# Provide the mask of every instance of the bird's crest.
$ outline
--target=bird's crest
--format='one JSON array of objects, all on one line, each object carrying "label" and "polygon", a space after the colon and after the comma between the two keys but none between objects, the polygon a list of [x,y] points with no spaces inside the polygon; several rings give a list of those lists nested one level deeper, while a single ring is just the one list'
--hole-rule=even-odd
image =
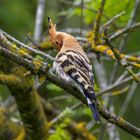
[{"label": "bird's crest", "polygon": [[50,17],[48,17],[49,29],[50,30],[54,29],[55,31],[56,29],[56,23],[55,25]]},{"label": "bird's crest", "polygon": [[49,27],[48,31],[49,29],[49,34],[51,43],[54,44],[55,43],[56,29],[56,23],[55,25],[49,16],[48,19],[49,26],[47,27]]}]

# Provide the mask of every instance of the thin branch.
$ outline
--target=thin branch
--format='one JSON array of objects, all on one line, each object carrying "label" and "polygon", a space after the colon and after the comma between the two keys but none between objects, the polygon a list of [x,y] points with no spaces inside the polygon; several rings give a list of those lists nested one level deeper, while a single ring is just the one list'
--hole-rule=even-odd
[{"label": "thin branch", "polygon": [[114,16],[103,25],[101,26],[100,31],[101,31],[111,24],[112,22],[121,16],[125,14],[125,11],[122,11],[122,12]]},{"label": "thin branch", "polygon": [[[89,49],[89,50],[93,52],[100,53],[109,57],[113,60],[116,61],[117,60],[113,52],[108,45],[100,45],[90,48]],[[130,64],[130,66],[134,66],[139,68],[140,57],[135,56],[131,56],[121,53],[116,49],[113,50],[118,54],[119,54],[119,55],[122,60],[126,60],[128,64],[129,62]],[[89,44],[85,47],[88,49],[88,48],[86,47],[91,47],[91,44]],[[130,63],[131,61],[135,63]]]},{"label": "thin branch", "polygon": [[128,73],[132,75],[135,81],[139,84],[140,84],[140,78],[136,76],[136,75],[132,70],[128,64],[128,63],[124,57],[123,60],[120,53],[118,53],[120,52],[115,49],[114,48],[108,39],[106,39],[106,42],[109,46],[114,55],[115,58],[120,65],[124,67],[127,72],[128,70]]},{"label": "thin branch", "polygon": [[121,37],[121,35],[132,32],[139,28],[140,28],[140,22],[136,23],[128,27],[126,27],[118,31],[109,37],[109,41],[113,41],[115,39],[119,37]]},{"label": "thin branch", "polygon": [[[104,65],[99,63],[95,58],[93,62],[94,64],[94,69],[96,73],[95,73],[97,77],[98,83],[101,90],[106,89],[108,87],[107,82],[108,84],[106,76],[106,72],[104,68]],[[107,107],[108,99],[108,97],[102,97],[102,98],[105,102],[105,107]]]},{"label": "thin branch", "polygon": [[[72,2],[65,0],[58,0],[63,3],[77,8],[81,8],[81,5],[80,4],[76,4]],[[82,8],[96,13],[99,11],[96,11],[96,10],[92,8],[87,8],[89,7],[85,6]],[[105,15],[103,16],[107,18]]]},{"label": "thin branch", "polygon": [[128,63],[125,58],[123,59],[121,58],[121,54],[117,51],[115,50],[113,46],[112,46],[108,40],[106,40],[106,41],[114,55],[119,64],[124,67],[126,71],[128,71],[129,74],[133,76],[134,80],[139,84],[140,84],[140,78],[136,76],[136,75],[133,71],[128,64]]},{"label": "thin branch", "polygon": [[36,14],[35,27],[34,34],[34,38],[35,42],[39,42],[42,32],[42,27],[44,15],[45,9],[45,0],[38,0],[38,4]]},{"label": "thin branch", "polygon": [[83,11],[84,13],[83,9],[84,5],[84,0],[81,0],[81,15],[80,19],[81,17],[80,28],[80,35],[82,38],[83,31],[82,33],[83,27]]},{"label": "thin branch", "polygon": [[[78,8],[81,8],[81,5],[80,4],[76,4],[72,2],[65,0],[58,0],[61,2],[70,6]],[[83,6],[83,10],[87,10],[95,13],[98,13],[98,11],[85,5]],[[103,13],[102,12],[102,16],[107,20],[111,19]],[[118,26],[114,23],[111,24],[116,28]],[[86,0],[85,3],[86,5]]]},{"label": "thin branch", "polygon": [[[130,16],[129,20],[127,24],[127,27],[130,27],[133,23],[134,25],[135,20],[136,22],[136,17],[138,16],[138,12],[140,4],[140,0],[135,0],[134,8],[133,9]],[[126,47],[128,40],[130,34],[128,33],[129,34],[125,34],[125,35],[122,39],[119,46],[119,51],[122,51],[124,47]],[[110,79],[110,82],[112,82],[115,76],[117,69],[118,65],[119,64],[115,63],[112,71],[112,75],[110,77],[113,79]]]},{"label": "thin branch", "polygon": [[3,105],[3,107],[9,111],[10,110],[10,114],[12,111],[9,109],[11,108],[12,108],[15,103],[15,98],[13,96],[9,95],[7,99],[5,101]]},{"label": "thin branch", "polygon": [[[119,117],[114,114],[107,111],[108,110],[103,110],[105,109],[99,107],[99,111],[102,116],[104,116],[104,119],[105,117],[108,121],[109,122],[116,125],[125,130],[129,133],[133,135],[134,133],[136,137],[139,138],[140,138],[140,128],[138,128],[135,126],[126,121],[122,118]],[[111,119],[108,119],[109,118]]]},{"label": "thin branch", "polygon": [[[96,59],[94,59],[94,68],[96,72],[96,74],[100,88],[103,89],[107,88],[108,86],[108,82],[106,76],[106,72],[103,64],[98,63]],[[118,132],[115,126],[111,124],[110,124],[108,128],[107,126],[107,130],[110,140],[118,140],[120,139],[119,136]],[[103,101],[105,102],[104,106],[105,106],[106,109],[109,103],[109,96],[102,96]],[[114,113],[114,108],[113,104],[109,106],[109,111],[110,111],[111,107]],[[101,128],[101,130],[100,134],[104,136],[103,134],[104,130],[102,130],[106,127],[102,127],[104,128]]]},{"label": "thin branch", "polygon": [[[104,94],[109,92],[110,91],[111,91],[120,86],[124,84],[126,84],[134,79],[133,78],[131,75],[130,77],[128,77],[121,81],[109,86],[105,89],[98,93],[97,96],[100,96]],[[140,77],[140,73],[137,73],[136,76],[139,77]]]},{"label": "thin branch", "polygon": [[[70,34],[79,34],[79,33],[81,29],[79,28],[67,28],[60,31],[66,32]],[[83,35],[86,35],[87,33],[87,31],[83,29],[82,30]]]},{"label": "thin branch", "polygon": [[93,29],[94,38],[93,39],[95,43],[95,45],[99,43],[96,43],[100,41],[98,41],[99,39],[99,31],[101,19],[103,11],[106,1],[107,0],[102,0],[101,3],[99,10],[96,16],[96,18]]},{"label": "thin branch", "polygon": [[76,39],[80,42],[86,43],[88,40],[86,38],[82,37],[76,37]]},{"label": "thin branch", "polygon": [[[134,24],[134,23],[136,20],[136,18],[139,14],[138,9],[139,11],[140,5],[140,0],[135,0],[135,2],[134,7],[132,11],[128,22],[127,27],[129,27]],[[122,51],[125,46],[126,46],[129,35],[130,34],[126,34],[122,41],[121,42],[119,47],[119,51]]]},{"label": "thin branch", "polygon": [[56,101],[65,100],[71,97],[72,96],[65,95],[61,95],[63,96],[57,96],[47,100],[49,101],[56,102]]},{"label": "thin branch", "polygon": [[71,110],[75,110],[83,105],[82,102],[79,101],[78,103],[73,105],[73,106],[70,107]]},{"label": "thin branch", "polygon": [[125,77],[128,73],[129,72],[125,71],[124,72],[115,82],[115,84],[120,83]]},{"label": "thin branch", "polygon": [[34,54],[44,56],[42,57],[47,58],[51,60],[53,60],[55,59],[51,56],[45,53],[35,49],[31,47],[24,44],[13,37],[5,32],[1,30],[0,31],[0,37],[1,39],[2,35],[6,36],[9,40],[9,41],[13,42],[19,47],[25,48],[30,51]]},{"label": "thin branch", "polygon": [[120,110],[120,111],[119,115],[122,116],[123,116],[127,108],[130,101],[133,96],[138,85],[134,82],[133,82],[131,87],[128,93],[126,98],[125,99]]}]

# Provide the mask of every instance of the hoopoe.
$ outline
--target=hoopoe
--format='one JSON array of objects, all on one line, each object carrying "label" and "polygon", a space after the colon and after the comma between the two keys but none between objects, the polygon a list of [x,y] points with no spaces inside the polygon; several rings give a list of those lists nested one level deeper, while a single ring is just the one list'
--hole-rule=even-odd
[{"label": "hoopoe", "polygon": [[72,35],[62,32],[58,32],[56,29],[56,24],[54,24],[50,18],[48,18],[49,26],[49,31],[50,41],[53,46],[55,46],[58,51],[59,51],[55,58],[56,61],[54,61],[53,66],[53,68],[56,72],[58,74],[62,77],[67,80],[73,80],[80,88],[80,90],[85,97],[90,108],[93,114],[94,119],[98,122],[100,122],[100,119],[96,104],[96,98],[94,90],[94,83],[93,78],[92,67],[88,58],[82,48],[78,42]]}]

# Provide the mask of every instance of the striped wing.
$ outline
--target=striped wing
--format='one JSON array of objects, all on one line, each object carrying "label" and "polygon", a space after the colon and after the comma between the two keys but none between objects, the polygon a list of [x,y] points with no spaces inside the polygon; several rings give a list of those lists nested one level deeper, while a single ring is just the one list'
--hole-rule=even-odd
[{"label": "striped wing", "polygon": [[78,52],[72,50],[68,50],[66,51],[64,52],[66,53],[62,53],[58,54],[57,59],[58,60],[60,65],[64,72],[68,74],[68,76],[69,76],[78,84],[79,84],[84,92],[84,93],[88,94],[85,96],[87,96],[91,99],[97,100],[96,99],[96,98],[94,94],[93,83],[94,85],[93,81],[93,77],[92,68],[91,66],[84,56]]}]

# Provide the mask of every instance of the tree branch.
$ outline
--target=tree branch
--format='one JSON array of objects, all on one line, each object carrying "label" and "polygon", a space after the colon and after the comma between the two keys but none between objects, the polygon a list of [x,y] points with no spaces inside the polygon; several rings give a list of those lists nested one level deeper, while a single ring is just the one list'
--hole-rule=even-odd
[{"label": "tree branch", "polygon": [[9,117],[9,115],[4,108],[0,107],[0,130],[1,128],[0,134],[0,138],[4,140],[8,140],[8,139],[12,140],[11,139],[17,140],[21,139],[19,140],[24,140],[25,136],[25,133],[23,127],[21,125],[17,124],[12,121],[11,120]]},{"label": "tree branch", "polygon": [[103,25],[101,26],[100,31],[104,30],[107,26],[108,26],[115,20],[121,16],[125,14],[125,11],[122,11],[122,12],[114,16]]},{"label": "tree branch", "polygon": [[133,71],[128,64],[128,63],[125,58],[123,60],[120,53],[114,49],[114,48],[107,39],[106,41],[114,55],[119,64],[125,68],[126,70],[126,72],[127,70],[129,74],[133,76],[134,80],[139,84],[140,84],[140,80],[139,77],[137,77],[135,73]]},{"label": "tree branch", "polygon": [[47,125],[46,117],[45,115],[39,99],[38,95],[32,86],[32,82],[30,78],[24,77],[23,76],[24,71],[21,68],[16,71],[18,73],[20,73],[19,78],[21,79],[19,84],[14,86],[10,85],[8,86],[12,94],[15,97],[17,105],[19,111],[24,124],[26,135],[26,137],[30,140],[34,139],[35,140],[39,140],[37,139],[44,140],[45,140],[47,136],[47,128],[46,123]]},{"label": "tree branch", "polygon": [[95,47],[98,43],[96,42],[99,42],[99,31],[101,19],[103,11],[106,1],[107,0],[102,0],[101,3],[99,10],[96,16],[96,19],[94,25],[93,32],[94,36],[93,41],[94,39]]},{"label": "tree branch", "polygon": [[[38,70],[38,71],[32,66],[34,66],[32,62],[30,61],[26,61],[25,60],[25,58],[21,58],[22,57],[18,55],[17,55],[15,60],[14,57],[16,56],[12,54],[14,53],[10,53],[11,56],[8,56],[9,53],[5,52],[6,49],[0,49],[0,54],[3,56],[12,60],[14,60],[14,62],[19,64],[19,61],[20,61],[20,65],[25,66],[25,63],[27,67],[26,68],[30,67],[31,72],[33,72],[33,74],[36,70],[36,74],[39,74],[40,72],[45,75],[46,75],[47,80],[51,81],[52,82],[62,88],[67,91],[74,96],[79,100],[85,104],[87,104],[86,100],[85,99],[78,90],[73,84],[73,83],[65,81],[61,78],[53,74],[48,71],[44,71],[43,67],[41,65]],[[109,112],[100,106],[98,106],[99,113],[100,113],[102,117],[103,117],[111,123],[116,125],[123,129],[124,130],[138,138],[140,138],[140,129],[136,127],[128,122],[119,117],[114,114]],[[23,93],[25,94],[18,93],[20,94],[19,97],[15,97],[18,99],[16,100],[20,100],[19,105],[19,110],[21,106],[22,98],[20,96],[24,95],[24,100],[26,100],[26,95],[27,97],[30,95]],[[31,99],[30,103],[31,101],[31,104],[33,100],[32,100],[33,98],[30,97],[29,100]],[[20,59],[21,59],[23,59],[24,61],[22,61]],[[32,49],[29,50],[33,50],[33,47]],[[18,59],[16,58],[21,57]],[[24,107],[27,108],[27,106]],[[29,104],[28,107],[30,106]],[[32,104],[31,106],[33,107]],[[29,114],[28,117],[30,116]],[[17,94],[16,96],[18,96]],[[34,111],[33,113],[35,113]],[[27,117],[26,115],[25,117]],[[34,51],[35,53],[35,50]],[[32,92],[31,93],[32,95]],[[36,119],[35,120],[36,122]],[[25,122],[26,124],[26,121]]]},{"label": "tree branch", "polygon": [[[139,12],[138,12],[140,4],[140,0],[135,0],[135,3],[132,11],[128,22],[127,25],[127,27],[130,27],[133,23],[134,25],[134,23],[136,19],[136,17],[137,17]],[[122,51],[124,47],[126,47],[128,40],[128,39],[130,35],[131,34],[125,34],[125,35],[122,39],[119,45],[119,51]],[[119,64],[115,63],[113,68],[112,73],[110,77],[111,77],[110,80],[110,82],[112,82],[115,76],[117,69],[118,65]]]},{"label": "tree branch", "polygon": [[136,23],[128,27],[126,27],[118,31],[109,37],[109,41],[113,41],[115,39],[119,37],[121,37],[121,35],[125,34],[129,32],[129,33],[134,31],[139,28],[140,28],[140,22],[139,22],[137,23]]},{"label": "tree branch", "polygon": [[13,85],[14,86],[20,83],[21,81],[20,82],[21,79],[16,76],[11,74],[11,75],[0,74],[0,84],[9,85]]},{"label": "tree branch", "polygon": [[34,40],[37,42],[39,42],[42,32],[42,25],[44,16],[45,6],[45,0],[38,0],[38,5],[36,13],[35,29],[34,34]]},{"label": "tree branch", "polygon": [[[133,80],[133,77],[131,76],[129,77],[128,77],[121,81],[109,86],[105,89],[98,93],[97,96],[100,96],[106,93],[108,93],[108,92],[113,90],[118,87],[128,83],[129,82]],[[138,77],[140,77],[140,72],[135,75]]]}]

